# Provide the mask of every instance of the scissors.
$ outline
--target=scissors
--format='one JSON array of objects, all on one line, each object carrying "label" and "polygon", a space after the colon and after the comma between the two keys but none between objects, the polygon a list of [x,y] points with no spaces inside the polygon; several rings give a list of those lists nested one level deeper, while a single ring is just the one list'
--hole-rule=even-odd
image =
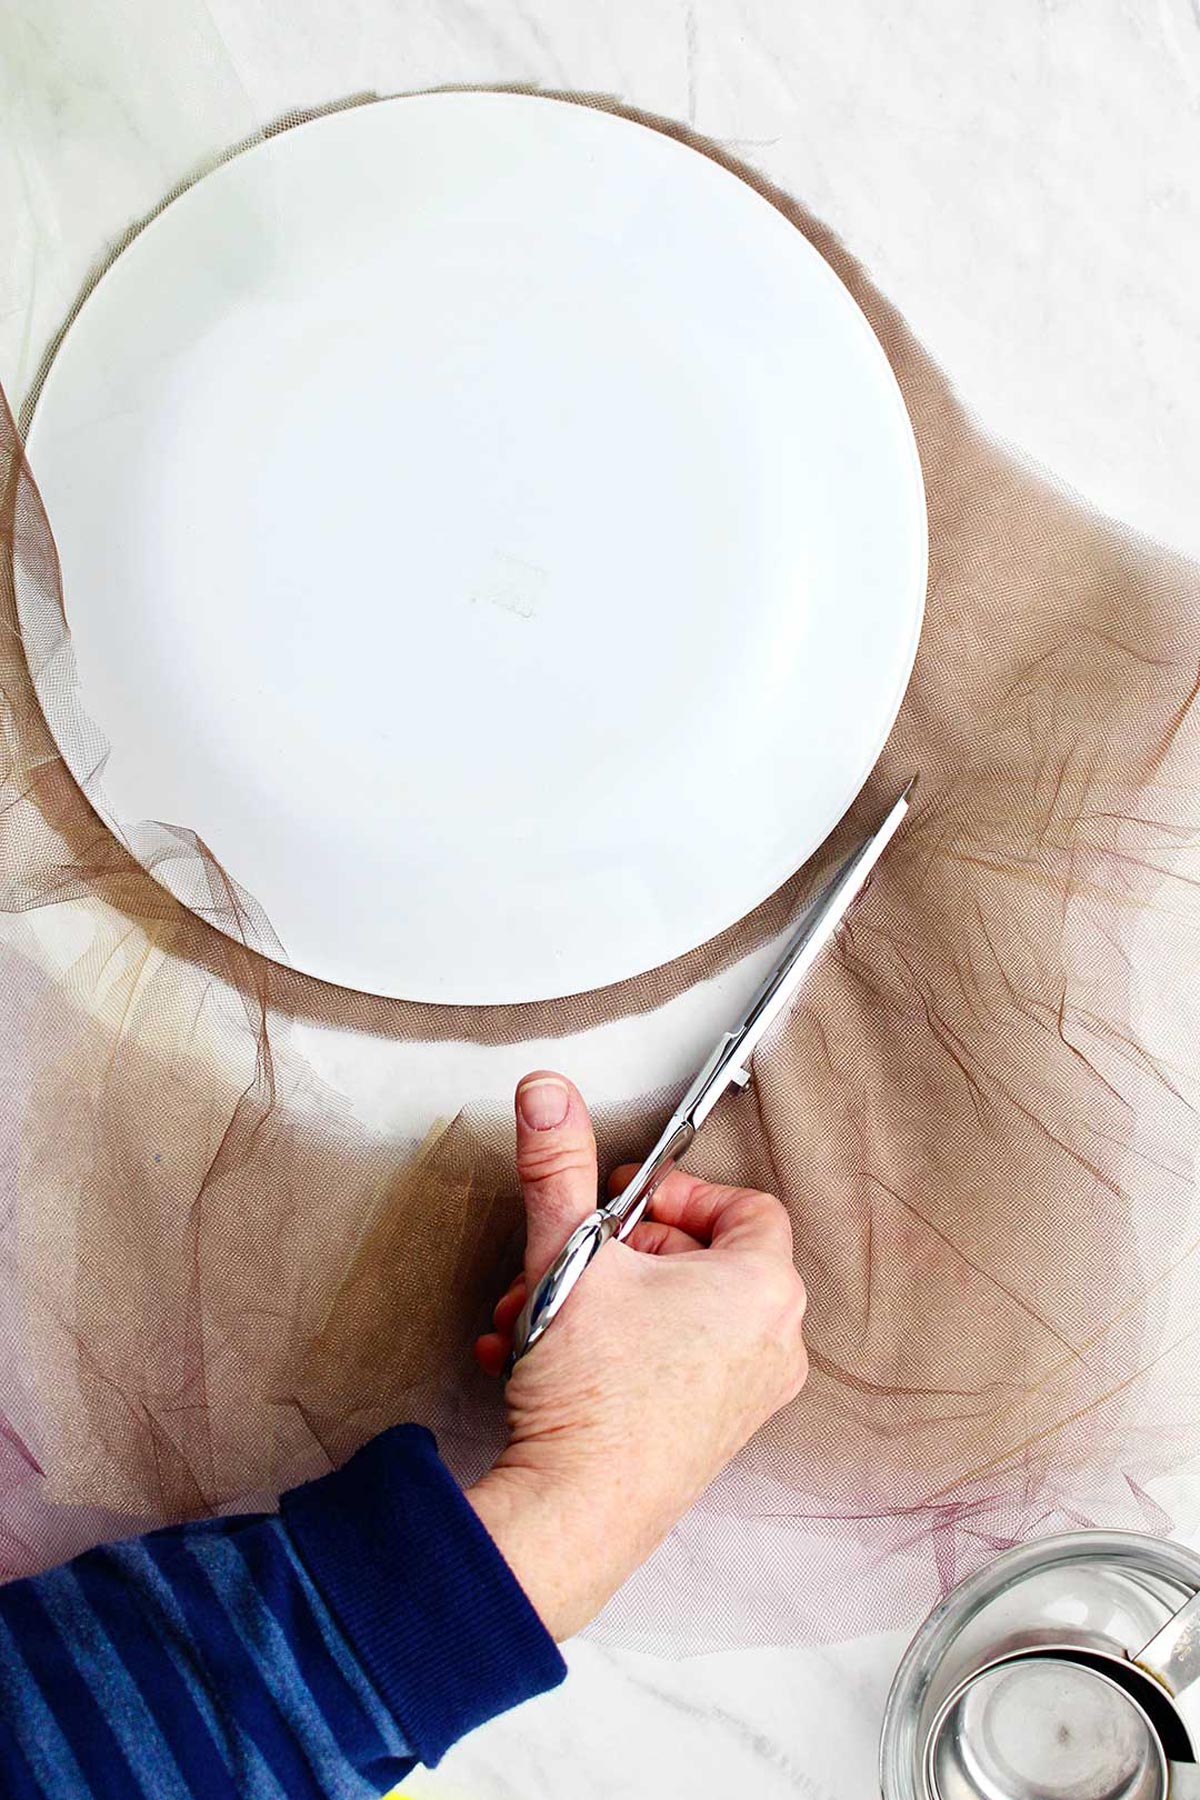
[{"label": "scissors", "polygon": [[742,1091],[752,1079],[751,1058],[766,1035],[787,1014],[806,974],[858,895],[909,810],[917,779],[915,775],[877,828],[846,857],[818,896],[806,906],[795,930],[733,1030],[724,1033],[675,1108],[656,1143],[623,1192],[599,1206],[575,1228],[528,1297],[514,1329],[514,1341],[507,1372],[540,1341],[597,1253],[612,1239],[625,1240],[645,1214],[657,1185],[688,1148],[720,1099],[731,1087]]}]

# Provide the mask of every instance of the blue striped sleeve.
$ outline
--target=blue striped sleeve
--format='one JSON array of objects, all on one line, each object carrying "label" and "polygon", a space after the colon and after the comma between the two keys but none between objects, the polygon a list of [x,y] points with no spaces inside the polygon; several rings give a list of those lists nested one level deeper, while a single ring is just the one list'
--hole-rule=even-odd
[{"label": "blue striped sleeve", "polygon": [[62,1568],[0,1588],[0,1793],[28,1800],[377,1800],[419,1760],[432,1763],[465,1729],[563,1678],[563,1662],[511,1573],[438,1457],[431,1434],[409,1425],[384,1434],[337,1473],[284,1496],[280,1514],[205,1521],[89,1552]]}]

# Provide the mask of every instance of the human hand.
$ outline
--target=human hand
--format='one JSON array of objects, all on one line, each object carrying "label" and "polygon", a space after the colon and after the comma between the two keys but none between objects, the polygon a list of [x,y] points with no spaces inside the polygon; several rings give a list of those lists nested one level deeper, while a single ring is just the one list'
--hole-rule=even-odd
[{"label": "human hand", "polygon": [[[598,1254],[545,1337],[518,1363],[507,1389],[510,1442],[496,1465],[467,1495],[554,1636],[566,1638],[592,1617],[763,1422],[798,1394],[808,1371],[801,1331],[806,1295],[792,1262],[791,1229],[784,1207],[770,1195],[711,1184],[676,1169],[655,1190],[652,1220],[643,1220],[625,1243],[612,1242]],[[587,1109],[578,1091],[564,1077],[543,1071],[526,1076],[517,1090],[517,1166],[528,1214],[525,1270],[495,1307],[494,1330],[477,1341],[476,1357],[491,1374],[503,1371],[523,1302],[574,1226],[597,1205],[596,1148]],[[635,1171],[632,1165],[616,1171],[609,1186],[618,1193]]]}]

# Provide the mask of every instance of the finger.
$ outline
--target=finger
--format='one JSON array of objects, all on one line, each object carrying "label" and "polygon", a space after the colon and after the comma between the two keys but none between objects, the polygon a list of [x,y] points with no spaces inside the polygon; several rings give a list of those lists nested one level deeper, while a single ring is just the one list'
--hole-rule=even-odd
[{"label": "finger", "polygon": [[[751,1190],[710,1183],[677,1168],[671,1168],[654,1189],[651,1203],[655,1221],[687,1237],[687,1249],[704,1248],[720,1235],[728,1241],[732,1232],[737,1242],[745,1239],[747,1222],[765,1224],[768,1236],[760,1241],[767,1243],[774,1214],[775,1247],[792,1250],[791,1227],[786,1212],[772,1196]],[[623,1192],[641,1165],[631,1163],[618,1166],[610,1175],[608,1185],[614,1196]],[[674,1248],[682,1250],[685,1246],[674,1240]],[[629,1241],[635,1242],[636,1230]]]},{"label": "finger", "polygon": [[[662,1255],[690,1252],[704,1248],[704,1244],[694,1236],[660,1220],[657,1215],[652,1219],[643,1219],[634,1229],[627,1241],[632,1247],[644,1253]],[[640,1165],[629,1163],[618,1166],[609,1176],[608,1189],[614,1197],[622,1193],[637,1172]],[[654,1191],[656,1197],[662,1182]]]},{"label": "finger", "polygon": [[[652,1207],[655,1218],[679,1227],[677,1217],[688,1193],[696,1186],[698,1178],[672,1166],[657,1184],[652,1197]],[[629,1163],[621,1165],[612,1171],[607,1184],[614,1197],[623,1192],[641,1165]],[[702,1247],[708,1243],[708,1237],[692,1232],[689,1226],[689,1235],[695,1235]]]},{"label": "finger", "polygon": [[475,1342],[474,1352],[477,1363],[486,1374],[497,1377],[503,1373],[511,1347],[511,1337],[497,1333],[488,1333],[480,1336]]},{"label": "finger", "polygon": [[587,1109],[577,1089],[564,1077],[550,1071],[537,1071],[523,1078],[516,1093],[516,1162],[525,1202],[527,1225],[525,1275],[532,1285],[541,1275],[571,1231],[597,1204],[597,1173],[595,1141]]},{"label": "finger", "polygon": [[[645,1224],[661,1224],[657,1216],[656,1199],[664,1181],[669,1180],[675,1171],[671,1170],[659,1182],[653,1191],[650,1205],[655,1214],[654,1220],[643,1220],[627,1240],[636,1248],[650,1254],[672,1254],[704,1248],[704,1244],[698,1239],[671,1226],[665,1226],[656,1234],[639,1236]],[[615,1197],[621,1194],[642,1165],[627,1162],[612,1171],[608,1179],[608,1191]]]},{"label": "finger", "polygon": [[496,1304],[493,1313],[493,1325],[496,1331],[503,1333],[510,1331],[525,1302],[527,1290],[524,1278],[522,1277],[515,1282]]},{"label": "finger", "polygon": [[757,1248],[785,1255],[790,1259],[793,1252],[791,1222],[785,1209],[775,1197],[759,1191],[713,1184],[680,1170],[673,1170],[655,1190],[653,1203],[655,1219],[689,1234],[704,1244]]},{"label": "finger", "polygon": [[[671,1191],[677,1191],[695,1185],[699,1178],[672,1165],[660,1179],[654,1190],[655,1200]],[[610,1192],[615,1196],[621,1194],[642,1165],[634,1163],[628,1163],[615,1168],[609,1176],[608,1185]]]},{"label": "finger", "polygon": [[632,1248],[645,1254],[663,1256],[700,1251],[705,1247],[698,1239],[674,1226],[655,1219],[643,1219],[634,1229],[626,1241]]}]

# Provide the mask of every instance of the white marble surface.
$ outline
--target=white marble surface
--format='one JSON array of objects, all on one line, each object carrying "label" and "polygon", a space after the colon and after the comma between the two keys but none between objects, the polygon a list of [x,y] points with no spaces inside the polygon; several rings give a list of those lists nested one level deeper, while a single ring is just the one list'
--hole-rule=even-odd
[{"label": "white marble surface", "polygon": [[404,1784],[404,1793],[421,1800],[587,1800],[594,1795],[610,1800],[818,1800],[867,1800],[875,1791],[875,1737],[892,1667],[903,1649],[903,1635],[890,1634],[817,1654],[802,1650],[763,1649],[669,1661],[578,1642],[568,1649],[569,1676],[563,1687],[524,1706],[461,1741],[436,1771],[420,1771]]},{"label": "white marble surface", "polygon": [[[1200,341],[1195,304],[1200,258],[1200,7],[1182,0],[915,0],[905,9],[870,0],[606,0],[342,0],[170,0],[0,0],[0,208],[7,248],[0,265],[0,379],[19,400],[88,270],[165,193],[219,151],[288,112],[365,91],[393,92],[449,83],[521,83],[599,92],[690,121],[800,196],[844,236],[991,429],[1023,446],[1105,509],[1169,543],[1200,553],[1194,474],[1200,465]],[[585,1800],[592,1795],[723,1797],[731,1792],[858,1800],[874,1791],[874,1739],[899,1640],[890,1636],[824,1650],[754,1649],[672,1663],[578,1643],[567,1687],[474,1734],[410,1791],[465,1800]],[[347,1034],[310,1029],[308,1049],[370,1127],[411,1135],[467,1097],[504,1099],[515,1076],[551,1050],[367,1044]],[[600,1100],[642,1091],[680,1074],[725,1003],[716,984],[683,997],[651,1019],[624,1022],[554,1046],[553,1053]]]}]

